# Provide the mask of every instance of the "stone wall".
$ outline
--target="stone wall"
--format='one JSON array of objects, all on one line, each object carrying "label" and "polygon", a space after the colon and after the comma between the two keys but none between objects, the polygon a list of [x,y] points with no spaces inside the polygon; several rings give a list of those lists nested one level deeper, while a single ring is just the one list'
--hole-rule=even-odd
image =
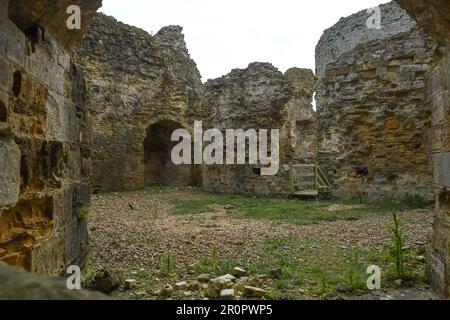
[{"label": "stone wall", "polygon": [[450,52],[446,56],[429,74],[428,79],[428,89],[427,102],[433,110],[431,138],[432,144],[434,176],[433,181],[435,188],[437,216],[434,223],[434,232],[429,253],[429,261],[428,273],[433,287],[440,293],[450,297]]},{"label": "stone wall", "polygon": [[284,75],[269,63],[251,63],[247,69],[236,69],[227,75],[220,78],[208,81],[205,85],[206,90],[205,101],[205,111],[208,116],[208,127],[220,129],[225,137],[225,129],[266,129],[280,129],[280,166],[278,174],[274,176],[261,176],[261,165],[212,165],[203,167],[203,188],[208,191],[230,193],[244,193],[269,195],[274,194],[290,194],[289,175],[289,164],[313,163],[316,156],[316,117],[311,104],[314,87],[314,73],[310,70],[294,68],[287,71]]},{"label": "stone wall", "polygon": [[[317,86],[318,136],[319,162],[323,167],[334,185],[332,194],[340,198],[362,198],[372,200],[379,200],[385,198],[399,198],[407,194],[417,194],[431,200],[433,196],[431,184],[432,178],[430,160],[427,154],[428,148],[427,134],[430,127],[431,107],[425,103],[425,79],[434,62],[434,54],[437,44],[407,14],[394,3],[381,6],[383,29],[379,31],[367,29],[366,21],[370,15],[365,11],[340,21],[337,25],[326,31],[317,49],[317,56],[327,55],[327,52],[335,52],[334,60],[319,58],[317,62],[320,78]],[[349,33],[347,41],[337,49],[335,47],[340,38],[353,24],[359,35],[355,40]],[[336,42],[328,40],[336,37]]]},{"label": "stone wall", "polygon": [[402,33],[409,32],[417,26],[415,22],[409,16],[407,12],[394,2],[380,5],[382,29],[368,29],[367,22],[372,15],[366,10],[361,11],[348,17],[341,18],[339,22],[325,31],[316,48],[316,72],[319,77],[324,77],[327,65],[335,60],[342,54],[353,50],[360,45],[376,40],[383,40]]},{"label": "stone wall", "polygon": [[[88,247],[86,221],[79,217],[79,211],[89,205],[88,179],[89,175],[89,113],[85,105],[83,76],[80,71],[72,62],[67,50],[73,40],[65,25],[66,13],[65,1],[14,1],[0,0],[0,194],[0,261],[32,271],[50,274],[61,273],[70,264],[84,265]],[[100,5],[102,1],[76,1],[85,11],[83,30],[87,27],[89,17]],[[82,30],[76,34],[75,38],[82,35]]]},{"label": "stone wall", "polygon": [[439,293],[446,297],[450,297],[450,163],[450,48],[450,2],[446,0],[420,1],[415,0],[397,0],[397,2],[409,12],[413,18],[444,46],[438,53],[439,63],[427,74],[427,88],[426,103],[432,111],[432,128],[430,132],[430,150],[433,160],[433,179],[436,201],[436,213],[427,262],[427,269],[428,277],[433,288]]},{"label": "stone wall", "polygon": [[[154,36],[134,27],[117,22],[114,18],[99,14],[94,19],[90,30],[82,44],[75,49],[74,58],[86,74],[88,94],[88,104],[92,115],[93,129],[92,168],[91,186],[94,191],[110,191],[142,189],[147,184],[155,183],[154,171],[164,170],[166,178],[160,176],[157,181],[163,184],[183,185],[199,183],[196,168],[177,167],[171,166],[167,161],[168,154],[159,152],[151,144],[154,140],[168,150],[167,129],[182,128],[191,129],[194,117],[201,108],[202,86],[201,77],[194,62],[189,57],[181,27],[173,26],[163,28]],[[158,162],[156,167],[152,167],[154,160]],[[163,127],[160,131],[156,131],[155,127]],[[147,173],[154,176],[145,178]],[[147,136],[152,132],[156,136]],[[179,178],[171,180],[169,176]]]}]

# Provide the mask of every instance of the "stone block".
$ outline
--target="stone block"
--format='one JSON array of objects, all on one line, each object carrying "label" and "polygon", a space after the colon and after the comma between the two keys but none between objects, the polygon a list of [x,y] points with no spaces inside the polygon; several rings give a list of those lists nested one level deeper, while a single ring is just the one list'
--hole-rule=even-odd
[{"label": "stone block", "polygon": [[440,185],[441,185],[448,188],[450,187],[450,153],[445,153],[440,155],[440,159],[439,164],[440,162],[439,171],[439,181]]},{"label": "stone block", "polygon": [[89,243],[88,245],[87,219],[79,219],[77,216],[71,223],[66,226],[65,233],[65,265],[76,265],[82,268],[85,266]]},{"label": "stone block", "polygon": [[10,20],[6,19],[0,19],[0,30],[3,30],[0,33],[0,53],[4,54],[10,59],[22,67],[26,66],[25,65],[26,54],[28,49],[28,45],[25,36]]},{"label": "stone block", "polygon": [[438,126],[442,125],[448,121],[447,119],[450,107],[450,101],[449,103],[450,96],[449,92],[444,91],[440,91],[440,92],[434,94],[432,101],[432,125],[434,126]]},{"label": "stone block", "polygon": [[10,113],[9,108],[9,96],[5,90],[3,90],[0,86],[0,132],[1,132],[8,127],[8,121]]},{"label": "stone block", "polygon": [[39,243],[40,244],[33,248],[32,255],[32,266],[30,271],[49,275],[55,274],[59,274],[66,267],[65,263],[64,232],[61,232],[53,230],[52,235]]},{"label": "stone block", "polygon": [[0,88],[5,90],[9,90],[10,86],[10,82],[9,80],[10,74],[9,63],[4,59],[0,57]]},{"label": "stone block", "polygon": [[20,165],[21,153],[19,148],[14,141],[0,138],[0,207],[11,206],[15,204],[18,200],[20,189]]},{"label": "stone block", "polygon": [[[65,78],[65,70],[58,63],[55,57],[48,55],[48,50],[41,45],[37,45],[34,53],[27,58],[26,63],[26,68],[27,72],[34,76],[38,80],[49,88],[50,88],[60,94],[64,94]],[[53,48],[50,50],[54,50]]]},{"label": "stone block", "polygon": [[71,106],[70,103],[68,109],[66,103],[67,100],[61,95],[54,92],[50,92],[47,99],[45,106],[47,115],[46,130],[46,136],[48,140],[59,141],[69,141],[69,129],[76,127],[73,125],[69,125],[69,111]]}]

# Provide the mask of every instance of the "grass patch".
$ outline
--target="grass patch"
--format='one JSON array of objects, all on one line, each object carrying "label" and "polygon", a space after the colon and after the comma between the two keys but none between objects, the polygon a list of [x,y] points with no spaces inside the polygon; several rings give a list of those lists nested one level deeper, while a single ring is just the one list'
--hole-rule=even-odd
[{"label": "grass patch", "polygon": [[273,289],[278,297],[289,299],[301,298],[302,294],[297,290],[300,286],[304,295],[310,296],[325,297],[334,293],[338,284],[343,283],[345,276],[345,271],[349,260],[348,251],[339,248],[323,240],[308,238],[304,239],[288,238],[283,238],[279,239],[266,240],[264,252],[259,263],[260,272],[267,272],[272,269],[281,267],[282,271],[282,277],[276,281]]},{"label": "grass patch", "polygon": [[217,276],[229,273],[237,266],[244,268],[251,276],[262,274],[270,274],[270,270],[281,268],[282,272],[281,278],[266,282],[269,293],[268,297],[274,299],[301,299],[307,297],[327,298],[334,294],[338,285],[342,284],[351,285],[347,283],[349,278],[349,269],[352,273],[351,278],[355,284],[356,272],[362,278],[360,265],[370,265],[368,259],[369,255],[361,253],[357,261],[359,270],[355,266],[355,261],[351,251],[342,249],[323,240],[310,238],[302,239],[288,237],[279,239],[269,239],[264,242],[264,248],[258,260],[248,264],[244,264],[222,259],[217,251],[213,250],[210,255],[201,259],[197,267],[197,273],[206,273]]},{"label": "grass patch", "polygon": [[78,218],[81,220],[87,220],[89,216],[90,212],[89,208],[79,208],[77,211]]},{"label": "grass patch", "polygon": [[206,199],[186,200],[173,199],[171,212],[176,215],[191,214],[198,214],[210,212],[215,212],[213,206],[227,206],[232,207],[227,211],[238,217],[259,219],[292,223],[298,225],[316,224],[325,221],[348,220],[355,220],[368,215],[375,214],[385,214],[410,209],[423,208],[429,205],[425,201],[416,196],[409,196],[398,201],[388,200],[377,203],[363,203],[363,208],[342,210],[333,212],[328,210],[329,206],[334,204],[351,205],[358,204],[354,201],[344,201],[340,202],[332,201],[303,201],[284,198],[250,197],[252,196],[232,195],[233,196],[222,195],[212,195]]}]

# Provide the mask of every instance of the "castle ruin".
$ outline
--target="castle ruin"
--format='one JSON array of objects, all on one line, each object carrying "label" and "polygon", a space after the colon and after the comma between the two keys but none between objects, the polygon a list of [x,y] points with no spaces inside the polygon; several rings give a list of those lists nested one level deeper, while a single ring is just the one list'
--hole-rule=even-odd
[{"label": "castle ruin", "polygon": [[[251,63],[249,67],[203,83],[194,61],[190,58],[180,27],[170,26],[153,35],[96,12],[102,1],[78,1],[85,22],[82,29],[73,31],[60,27],[65,23],[68,0],[0,1],[0,262],[45,274],[61,274],[69,264],[85,265],[89,244],[84,210],[89,206],[91,192],[138,190],[153,185],[198,186],[207,191],[269,195],[276,194],[293,195],[298,185],[312,183],[293,179],[296,166],[312,165],[315,170],[322,168],[321,182],[330,182],[329,190],[334,197],[376,200],[408,194],[417,194],[436,201],[436,217],[427,261],[430,283],[440,294],[450,296],[450,142],[450,53],[450,7],[447,0],[432,1],[398,0],[381,6],[384,18],[382,30],[369,30],[364,27],[365,12],[343,19],[325,32],[316,49],[317,65],[316,80],[311,70],[292,68],[284,74],[268,63]],[[277,176],[261,177],[259,165],[237,166],[176,166],[170,161],[171,131],[182,127],[192,132],[194,121],[203,121],[206,127],[225,129],[280,129],[280,170]],[[317,113],[311,106],[314,89],[317,95]],[[313,188],[320,189],[316,180]]]}]

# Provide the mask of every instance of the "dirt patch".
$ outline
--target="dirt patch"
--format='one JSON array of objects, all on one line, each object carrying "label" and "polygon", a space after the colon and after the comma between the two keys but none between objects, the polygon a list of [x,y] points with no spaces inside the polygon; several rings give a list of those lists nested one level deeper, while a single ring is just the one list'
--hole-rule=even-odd
[{"label": "dirt patch", "polygon": [[353,210],[362,209],[366,207],[363,205],[349,205],[335,204],[337,205],[332,205],[327,208],[328,211],[332,212],[336,212],[348,210]]},{"label": "dirt patch", "polygon": [[[392,217],[376,215],[363,217],[359,220],[349,221],[339,221],[302,226],[259,220],[238,218],[231,213],[233,207],[221,206],[211,206],[211,212],[189,215],[171,215],[172,200],[195,199],[205,199],[212,196],[193,190],[173,191],[160,191],[150,190],[140,192],[107,194],[94,197],[89,224],[91,239],[91,259],[94,264],[122,269],[128,266],[149,269],[159,269],[162,257],[169,254],[174,257],[178,265],[189,265],[197,262],[204,257],[211,256],[213,251],[218,252],[221,259],[230,260],[246,264],[257,260],[266,240],[289,237],[318,237],[344,248],[358,247],[364,250],[378,249],[391,238],[388,227]],[[407,246],[425,246],[428,233],[431,229],[432,217],[430,210],[413,210],[399,214],[405,229]]]}]

